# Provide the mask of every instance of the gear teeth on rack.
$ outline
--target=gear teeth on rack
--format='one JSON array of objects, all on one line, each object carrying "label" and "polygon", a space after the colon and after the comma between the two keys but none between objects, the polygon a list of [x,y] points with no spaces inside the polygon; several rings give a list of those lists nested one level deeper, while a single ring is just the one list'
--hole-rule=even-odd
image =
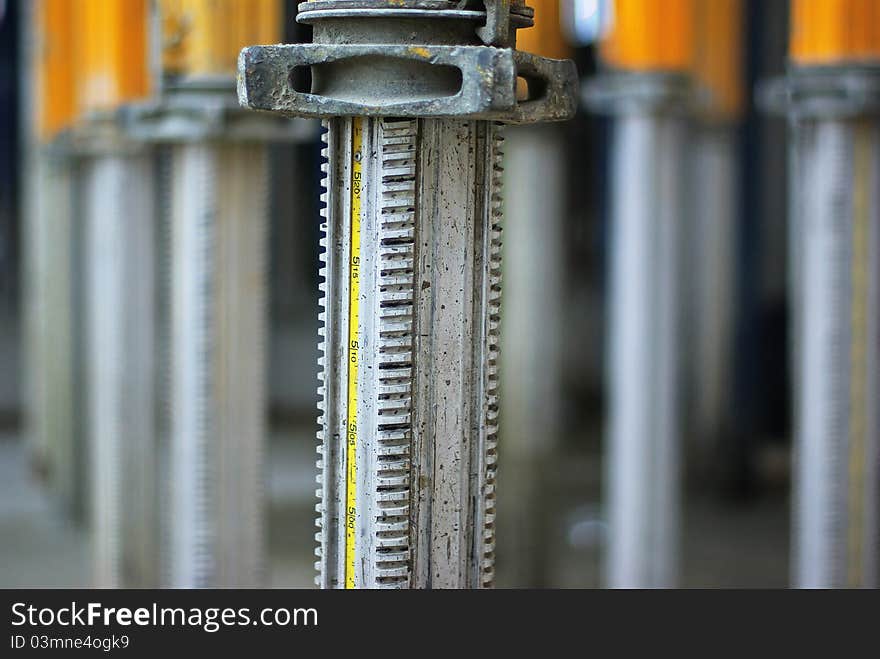
[{"label": "gear teeth on rack", "polygon": [[410,515],[411,482],[410,446],[412,438],[412,369],[415,327],[414,303],[415,299],[416,159],[418,124],[417,120],[399,121],[385,119],[379,122],[380,174],[378,297],[379,305],[378,419],[377,448],[374,477],[377,512],[375,519],[374,544],[376,548],[375,586],[387,588],[405,588],[410,583]]},{"label": "gear teeth on rack", "polygon": [[492,170],[490,184],[490,195],[489,288],[487,306],[488,318],[486,336],[487,371],[486,375],[485,428],[484,482],[482,494],[483,502],[483,527],[480,586],[491,587],[494,583],[495,537],[495,518],[496,504],[495,489],[497,466],[499,398],[498,393],[498,369],[500,308],[501,298],[501,225],[503,205],[502,187],[503,159],[503,141],[502,126],[498,124],[491,128],[492,134],[490,142]]},{"label": "gear teeth on rack", "polygon": [[315,584],[321,588],[325,557],[323,547],[326,530],[324,526],[325,505],[324,500],[324,487],[327,480],[324,476],[325,463],[324,459],[326,438],[324,433],[326,409],[326,397],[327,393],[325,383],[327,333],[328,239],[328,221],[329,216],[328,201],[330,168],[329,157],[329,122],[322,121],[321,133],[322,147],[320,210],[319,271],[318,297],[319,313],[318,344],[318,370],[317,405],[319,413],[317,419],[318,428],[316,452],[318,456],[316,462],[316,512],[315,555],[317,559],[314,565],[316,571]]}]

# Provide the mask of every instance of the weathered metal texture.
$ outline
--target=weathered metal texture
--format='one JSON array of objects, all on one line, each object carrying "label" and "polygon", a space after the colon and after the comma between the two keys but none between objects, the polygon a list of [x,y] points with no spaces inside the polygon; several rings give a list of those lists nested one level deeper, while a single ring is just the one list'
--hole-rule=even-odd
[{"label": "weathered metal texture", "polygon": [[[420,46],[295,44],[246,48],[240,57],[239,103],[252,109],[278,112],[287,116],[327,117],[346,116],[454,117],[524,123],[570,119],[574,112],[573,92],[578,84],[572,62],[548,60],[517,51],[477,46]],[[294,91],[289,81],[292,71],[303,66],[317,67],[311,93]],[[529,78],[543,86],[544,92],[541,97],[522,102],[516,100],[516,76]],[[346,81],[333,85],[321,86],[324,81]],[[351,80],[361,81],[360,85],[349,84]]]},{"label": "weathered metal texture", "polygon": [[615,118],[612,158],[609,350],[608,359],[609,401],[607,425],[607,463],[606,498],[608,533],[605,561],[605,582],[611,587],[669,587],[677,584],[680,525],[680,335],[681,273],[679,269],[681,232],[683,228],[687,122],[678,116],[634,113]]},{"label": "weathered metal texture", "polygon": [[170,499],[168,503],[170,584],[177,587],[254,586],[261,584],[264,547],[263,502],[263,444],[265,436],[264,355],[265,311],[265,233],[267,217],[267,155],[265,144],[228,145],[212,141],[172,146],[171,237],[171,336]]},{"label": "weathered metal texture", "polygon": [[793,124],[791,157],[793,194],[791,222],[793,257],[795,416],[796,445],[792,584],[802,587],[877,587],[880,583],[880,421],[877,402],[880,389],[880,216],[880,130],[876,117],[858,119],[820,118],[796,120]]},{"label": "weathered metal texture", "polygon": [[[244,106],[290,116],[327,118],[326,180],[322,299],[319,476],[318,583],[325,587],[484,587],[492,584],[494,572],[495,478],[498,407],[497,363],[500,284],[500,138],[495,120],[518,122],[568,118],[574,112],[576,77],[571,63],[545,60],[496,46],[514,46],[516,29],[531,24],[532,12],[521,2],[448,2],[437,0],[332,0],[300,4],[298,21],[314,24],[314,44],[291,46],[256,46],[243,50],[239,62],[239,99]],[[309,94],[293,87],[297,67],[311,67],[312,81]],[[525,78],[530,94],[517,102],[517,77]]]},{"label": "weathered metal texture", "polygon": [[[329,118],[337,116],[388,116],[432,118],[453,117],[520,123],[563,120],[574,116],[577,78],[573,62],[548,59],[493,45],[514,45],[516,28],[531,24],[531,14],[509,14],[508,38],[499,37],[504,22],[486,23],[482,43],[478,35],[477,22],[486,20],[486,12],[454,8],[447,2],[336,2],[302,3],[298,20],[315,23],[314,44],[255,46],[242,50],[239,61],[239,101],[244,107],[294,116]],[[309,92],[295,89],[291,78],[296,68],[311,67],[312,85]],[[527,80],[530,95],[524,100],[516,100],[517,77]]]},{"label": "weathered metal texture", "polygon": [[[319,476],[319,584],[325,587],[484,587],[492,584],[494,556],[495,474],[498,409],[497,374],[500,279],[500,137],[495,124],[460,120],[338,119],[328,123],[326,180],[322,299]],[[352,162],[362,162],[360,253],[357,340],[359,347],[355,410],[349,396],[350,291]],[[347,429],[353,417],[357,427],[355,533],[346,539]],[[363,122],[364,139],[360,154],[352,152],[352,123]],[[346,574],[348,559],[355,570],[350,580]]]},{"label": "weathered metal texture", "polygon": [[81,167],[85,232],[85,267],[86,271],[88,423],[92,458],[92,504],[94,583],[98,587],[158,586],[158,505],[155,481],[158,446],[156,441],[154,391],[156,310],[154,296],[154,219],[152,209],[152,163],[149,153],[126,152],[121,149],[116,153],[82,160]]}]

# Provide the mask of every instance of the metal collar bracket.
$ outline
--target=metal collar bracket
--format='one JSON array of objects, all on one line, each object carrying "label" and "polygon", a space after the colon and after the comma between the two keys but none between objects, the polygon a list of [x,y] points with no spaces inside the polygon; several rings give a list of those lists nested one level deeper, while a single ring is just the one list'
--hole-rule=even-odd
[{"label": "metal collar bracket", "polygon": [[[517,123],[566,120],[574,116],[578,81],[573,62],[547,59],[518,51],[481,46],[416,46],[299,44],[295,45],[255,46],[244,49],[239,57],[238,102],[250,109],[275,112],[292,117],[374,116],[422,117],[455,117]],[[312,91],[297,91],[291,82],[295,69],[312,66]],[[517,76],[526,79],[530,90],[537,90],[537,95],[518,102],[516,95]],[[451,76],[460,80],[458,91],[450,94],[442,90],[442,83]],[[335,78],[343,78],[347,84],[344,88],[331,82]],[[388,74],[389,64],[402,75]],[[346,71],[352,75],[333,76]],[[321,68],[328,74],[321,78]],[[370,76],[371,71],[383,81]]]},{"label": "metal collar bracket", "polygon": [[[298,21],[315,25],[315,43],[245,47],[239,56],[238,95],[242,107],[294,117],[381,116],[432,118],[451,117],[512,123],[529,123],[566,120],[575,114],[579,82],[574,64],[566,60],[553,60],[514,50],[516,30],[532,24],[533,11],[520,0],[460,0],[320,0],[300,4]],[[298,88],[297,80],[311,80]]]},{"label": "metal collar bracket", "polygon": [[308,142],[314,139],[317,133],[316,124],[302,120],[294,122],[285,121],[281,118],[255,114],[243,109],[236,101],[234,93],[228,88],[219,90],[183,89],[171,91],[157,99],[127,106],[121,110],[121,120],[128,135],[136,139],[161,143],[180,143],[210,140],[230,142]]},{"label": "metal collar bracket", "polygon": [[772,114],[787,115],[790,119],[827,118],[846,118],[880,113],[880,67],[830,67],[794,68],[785,76],[774,78],[760,84],[756,95],[758,105],[762,110]]},{"label": "metal collar bracket", "polygon": [[689,76],[684,74],[651,72],[640,73],[632,72],[606,72],[590,81],[583,89],[583,101],[585,106],[598,113],[613,114],[624,112],[643,112],[682,115],[690,114],[695,108],[697,100],[697,91]]}]

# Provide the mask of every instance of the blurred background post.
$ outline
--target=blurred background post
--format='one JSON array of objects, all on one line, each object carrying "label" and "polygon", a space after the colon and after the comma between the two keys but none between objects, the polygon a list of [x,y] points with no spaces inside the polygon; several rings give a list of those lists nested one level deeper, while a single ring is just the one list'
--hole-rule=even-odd
[{"label": "blurred background post", "polygon": [[606,504],[608,520],[605,581],[611,587],[670,587],[678,584],[680,552],[682,417],[682,311],[685,299],[682,266],[687,225],[687,172],[689,166],[694,87],[692,77],[696,31],[695,1],[675,0],[665,3],[619,0],[611,4],[610,28],[603,40],[600,53],[605,69],[591,90],[589,100],[614,117],[611,151],[610,250],[610,305],[607,355],[608,381]]},{"label": "blurred background post", "polygon": [[880,149],[880,3],[857,0],[792,0],[789,45],[789,70],[770,102],[789,115],[791,196],[789,227],[792,251],[790,291],[793,325],[791,348],[795,396],[795,438],[792,584],[801,587],[877,587],[880,583],[880,425],[877,396],[880,387]]}]

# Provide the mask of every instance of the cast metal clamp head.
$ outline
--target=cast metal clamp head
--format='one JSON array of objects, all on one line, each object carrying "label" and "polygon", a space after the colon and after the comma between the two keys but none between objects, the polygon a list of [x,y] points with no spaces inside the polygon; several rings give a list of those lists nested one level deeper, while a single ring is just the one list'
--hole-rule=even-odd
[{"label": "cast metal clamp head", "polygon": [[[532,26],[533,12],[522,0],[320,0],[299,5],[298,22],[314,25],[314,43],[306,44],[254,46],[243,49],[239,57],[238,96],[243,107],[295,117],[380,116],[432,118],[449,117],[517,123],[567,120],[575,114],[578,80],[572,61],[547,59],[515,50],[516,29]],[[307,67],[312,75],[308,91],[297,87],[295,73]],[[529,92],[523,99],[517,96],[517,78],[524,80]]]}]

